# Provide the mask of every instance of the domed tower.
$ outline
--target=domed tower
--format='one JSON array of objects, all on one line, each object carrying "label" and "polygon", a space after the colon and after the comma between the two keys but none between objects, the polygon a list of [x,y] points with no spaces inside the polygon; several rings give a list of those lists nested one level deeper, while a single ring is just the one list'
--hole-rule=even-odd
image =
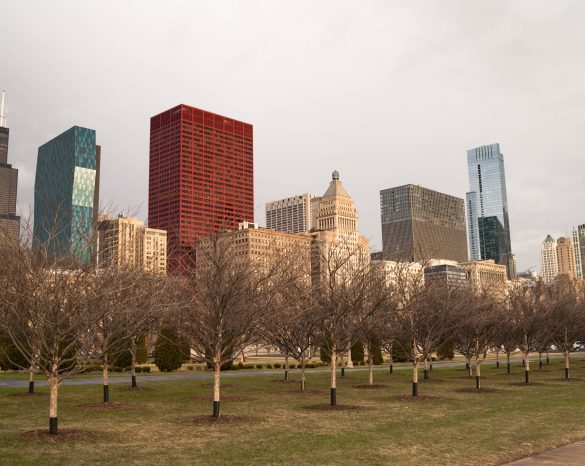
[{"label": "domed tower", "polygon": [[332,173],[332,179],[327,190],[319,202],[319,206],[317,214],[317,226],[318,230],[337,230],[342,236],[349,235],[357,235],[358,229],[358,217],[354,202],[343,186],[339,178],[339,173],[337,170]]}]

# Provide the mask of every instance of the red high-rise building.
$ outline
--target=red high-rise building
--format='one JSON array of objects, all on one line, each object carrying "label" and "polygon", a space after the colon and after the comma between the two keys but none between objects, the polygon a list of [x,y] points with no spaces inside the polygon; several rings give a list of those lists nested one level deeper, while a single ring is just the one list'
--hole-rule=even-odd
[{"label": "red high-rise building", "polygon": [[185,105],[180,105],[151,118],[150,137],[149,191],[148,222],[149,227],[167,230],[169,267],[171,271],[178,267],[182,258],[191,256],[198,239],[222,229],[237,228],[238,221],[254,221],[253,170],[253,126],[239,121]]}]

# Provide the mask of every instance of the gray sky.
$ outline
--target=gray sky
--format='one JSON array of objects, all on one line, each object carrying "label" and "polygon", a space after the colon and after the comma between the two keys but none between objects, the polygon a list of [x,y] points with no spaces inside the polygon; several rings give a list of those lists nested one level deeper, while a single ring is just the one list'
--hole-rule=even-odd
[{"label": "gray sky", "polygon": [[498,141],[505,156],[513,251],[517,254],[519,269],[539,265],[539,248],[547,233],[563,236],[574,225],[585,223],[584,140],[585,114],[585,5],[583,1],[492,0],[380,1],[158,1],[0,0],[0,87],[7,89],[8,125],[11,129],[9,161],[20,170],[19,205],[26,211],[32,203],[37,147],[75,124],[96,129],[102,149],[102,202],[111,202],[122,211],[139,208],[144,219],[147,211],[149,117],[182,102],[254,124],[256,220],[264,224],[264,203],[306,191],[322,195],[335,168],[358,206],[361,233],[370,238],[375,249],[381,247],[379,189],[413,183],[463,198],[468,188],[466,149]]}]

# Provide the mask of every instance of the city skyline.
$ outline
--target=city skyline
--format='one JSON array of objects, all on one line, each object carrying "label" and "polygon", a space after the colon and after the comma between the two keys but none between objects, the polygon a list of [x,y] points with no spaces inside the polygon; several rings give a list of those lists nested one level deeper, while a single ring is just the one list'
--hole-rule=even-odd
[{"label": "city skyline", "polygon": [[[467,189],[465,154],[468,148],[498,141],[505,151],[513,251],[518,257],[518,270],[539,266],[538,251],[544,235],[569,236],[571,227],[585,223],[577,200],[585,197],[585,189],[579,179],[585,142],[578,137],[584,121],[582,84],[585,73],[584,59],[578,49],[585,35],[577,20],[585,11],[578,2],[545,3],[531,2],[474,7],[456,1],[446,10],[437,1],[408,5],[373,2],[357,10],[340,1],[333,16],[329,4],[274,7],[261,1],[249,10],[232,3],[233,9],[211,5],[199,9],[183,5],[170,13],[145,2],[140,14],[123,5],[115,19],[107,16],[109,2],[82,8],[64,1],[72,16],[81,19],[66,28],[46,28],[62,21],[58,12],[39,2],[4,6],[6,37],[19,37],[30,28],[53,39],[47,43],[8,40],[0,58],[3,64],[0,86],[7,89],[12,165],[19,169],[19,211],[26,215],[32,205],[36,148],[66,127],[79,123],[96,129],[108,154],[102,172],[102,198],[120,210],[140,209],[140,218],[146,219],[148,175],[148,117],[179,102],[254,123],[257,132],[255,152],[255,218],[262,225],[265,202],[319,189],[321,179],[336,168],[340,171],[360,213],[361,228],[376,250],[381,249],[378,191],[386,187],[412,183],[462,198]],[[96,45],[82,39],[107,19],[112,31]],[[179,40],[173,31],[196,29],[205,37],[221,32],[216,41],[201,43],[182,32]],[[181,62],[181,74],[169,72],[187,50],[192,63]],[[75,68],[69,60],[71,43],[77,52],[89,48],[88,54],[79,54]],[[54,73],[37,81],[36,70],[53,65]],[[281,23],[285,21],[304,30],[300,37]],[[150,38],[141,31],[148,29],[159,31]],[[131,187],[125,180],[128,172],[134,173]],[[469,119],[469,108],[477,109]]]}]

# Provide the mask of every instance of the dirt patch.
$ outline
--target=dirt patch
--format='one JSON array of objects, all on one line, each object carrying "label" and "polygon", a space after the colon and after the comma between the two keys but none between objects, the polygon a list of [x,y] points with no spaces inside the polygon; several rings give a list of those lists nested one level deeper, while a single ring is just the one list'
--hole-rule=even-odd
[{"label": "dirt patch", "polygon": [[[243,396],[231,395],[225,395],[221,396],[221,401],[247,401],[251,399],[251,398]],[[212,402],[213,400],[213,396],[205,396],[196,395],[188,397],[188,399],[198,401],[205,401]]]},{"label": "dirt patch", "polygon": [[[221,383],[220,386],[222,389],[225,388],[232,388],[236,385],[228,383]],[[203,387],[214,387],[214,384],[212,383],[206,383],[201,385]]]},{"label": "dirt patch", "polygon": [[94,403],[84,403],[76,405],[77,407],[82,408],[95,409],[99,410],[118,409],[127,408],[129,404],[117,402],[96,402]]},{"label": "dirt patch", "polygon": [[271,381],[274,383],[281,383],[285,384],[290,383],[300,383],[300,379],[290,379],[286,380],[282,379],[275,379]]},{"label": "dirt patch", "polygon": [[59,429],[57,435],[50,435],[47,429],[40,429],[31,431],[23,432],[22,436],[29,439],[46,439],[54,442],[59,441],[73,441],[90,440],[97,437],[96,433],[88,431],[73,429]]},{"label": "dirt patch", "polygon": [[371,385],[367,384],[360,384],[362,385],[358,385],[354,386],[354,388],[363,389],[381,389],[386,388],[389,386],[382,384],[375,384]]},{"label": "dirt patch", "polygon": [[122,387],[116,387],[115,389],[116,391],[137,392],[147,392],[154,391],[156,390],[150,387],[145,387],[141,386],[135,387],[128,386],[124,386]]},{"label": "dirt patch", "polygon": [[345,404],[332,406],[329,404],[317,404],[313,405],[304,406],[303,409],[307,410],[316,411],[343,411],[360,410],[367,409],[363,407],[355,405],[347,405]]},{"label": "dirt patch", "polygon": [[493,393],[500,392],[502,391],[494,388],[484,387],[483,387],[479,389],[472,387],[467,387],[465,388],[460,388],[455,390],[456,392],[465,393]]},{"label": "dirt patch", "polygon": [[299,390],[285,392],[286,395],[325,395],[327,392],[323,390],[312,390],[306,389],[304,392]]},{"label": "dirt patch", "polygon": [[337,375],[336,379],[337,381],[352,380],[356,380],[357,378],[358,377],[352,376],[344,375],[346,376]]},{"label": "dirt patch", "polygon": [[406,401],[415,401],[413,402],[422,401],[427,401],[440,400],[444,399],[443,397],[430,395],[420,395],[416,396],[408,395],[398,395],[393,397],[393,399],[397,400]]},{"label": "dirt patch", "polygon": [[15,393],[12,393],[5,396],[14,397],[26,397],[30,398],[39,397],[47,397],[50,395],[47,393],[33,393],[31,394],[27,392],[19,392]]},{"label": "dirt patch", "polygon": [[213,416],[209,415],[200,415],[198,416],[194,416],[187,418],[187,423],[195,425],[211,425],[236,424],[234,425],[244,424],[250,422],[251,420],[250,418],[242,416],[228,415],[223,415],[218,418],[214,418]]},{"label": "dirt patch", "polygon": [[[427,378],[429,379],[425,379],[419,380],[423,383],[436,382],[444,382],[445,380],[441,378],[431,377]],[[483,380],[483,377],[482,378]]]}]

